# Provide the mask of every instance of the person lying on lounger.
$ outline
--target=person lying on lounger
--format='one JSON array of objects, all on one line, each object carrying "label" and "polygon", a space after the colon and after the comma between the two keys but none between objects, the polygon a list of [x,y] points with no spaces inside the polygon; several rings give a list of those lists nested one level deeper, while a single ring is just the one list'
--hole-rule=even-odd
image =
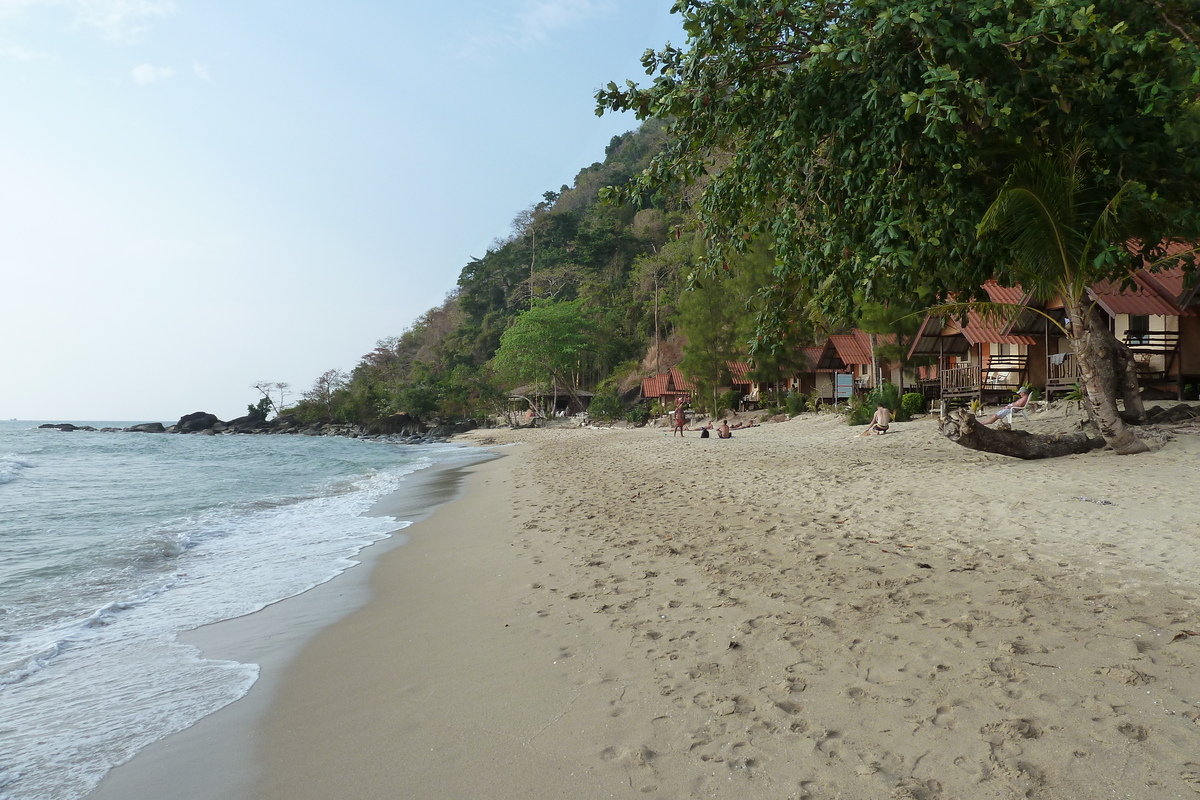
[{"label": "person lying on lounger", "polygon": [[999,420],[1010,420],[1014,411],[1025,407],[1029,399],[1029,389],[1023,386],[1018,390],[1019,396],[1014,402],[1008,404],[986,419],[979,420],[980,424],[986,425],[990,425]]}]

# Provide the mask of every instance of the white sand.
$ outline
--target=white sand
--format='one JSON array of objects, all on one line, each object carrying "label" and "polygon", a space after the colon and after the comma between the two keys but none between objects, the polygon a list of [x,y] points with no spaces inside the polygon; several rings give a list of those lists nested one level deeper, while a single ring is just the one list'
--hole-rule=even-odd
[{"label": "white sand", "polygon": [[662,430],[548,430],[476,433],[483,443],[526,442],[499,461],[476,467],[465,496],[409,530],[412,542],[384,556],[373,578],[372,603],[313,640],[283,680],[258,756],[265,771],[255,796],[266,798],[585,798],[623,797],[1008,799],[1192,798],[1200,792],[1200,636],[1172,641],[1182,630],[1200,631],[1200,493],[1200,436],[1184,433],[1149,455],[1121,457],[1105,452],[1033,463],[964,450],[940,437],[932,420],[895,424],[887,436],[863,438],[830,415],[736,431],[732,440],[673,439]]}]

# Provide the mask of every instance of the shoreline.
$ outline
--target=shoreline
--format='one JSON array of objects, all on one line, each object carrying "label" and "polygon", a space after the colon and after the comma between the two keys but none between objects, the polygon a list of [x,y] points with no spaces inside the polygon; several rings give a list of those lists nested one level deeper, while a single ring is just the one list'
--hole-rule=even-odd
[{"label": "shoreline", "polygon": [[1105,453],[1026,463],[966,450],[940,438],[930,420],[896,424],[887,436],[862,439],[837,419],[817,417],[735,432],[733,440],[672,439],[659,429],[486,431],[464,437],[483,445],[523,443],[503,459],[472,468],[465,494],[415,529],[404,558],[383,558],[372,577],[372,601],[314,637],[287,671],[263,726],[255,800],[354,798],[546,798],[676,797],[937,800],[954,797],[1058,799],[1109,796],[1182,799],[1200,788],[1200,639],[1174,639],[1178,630],[1200,630],[1200,596],[1191,579],[1200,560],[1200,499],[1190,495],[1200,439],[1189,433],[1137,461]]},{"label": "shoreline", "polygon": [[370,601],[370,574],[383,554],[402,548],[408,541],[407,530],[429,517],[439,505],[452,501],[463,492],[463,473],[470,465],[495,457],[481,450],[478,462],[441,462],[406,475],[397,490],[379,499],[364,515],[393,517],[406,525],[360,551],[354,558],[359,563],[330,580],[300,594],[276,602],[252,614],[207,625],[179,636],[180,641],[198,648],[204,658],[259,664],[260,676],[247,694],[190,726],[142,749],[129,761],[114,767],[84,800],[154,800],[167,796],[183,800],[223,800],[247,795],[257,770],[253,752],[258,726],[274,700],[281,675],[315,634]]}]

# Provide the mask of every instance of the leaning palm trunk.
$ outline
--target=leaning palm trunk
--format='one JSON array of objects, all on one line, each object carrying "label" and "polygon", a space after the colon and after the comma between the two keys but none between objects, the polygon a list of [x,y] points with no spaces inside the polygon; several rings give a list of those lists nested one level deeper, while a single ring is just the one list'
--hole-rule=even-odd
[{"label": "leaning palm trunk", "polygon": [[1129,369],[1120,344],[1104,324],[1083,308],[1083,304],[1077,298],[1070,302],[1071,323],[1070,330],[1072,342],[1080,369],[1091,419],[1095,422],[1106,442],[1119,454],[1133,454],[1147,452],[1148,446],[1129,429],[1118,410],[1116,402],[1117,387],[1121,387],[1126,401],[1126,410],[1144,419],[1144,412],[1139,393],[1126,391]]},{"label": "leaning palm trunk", "polygon": [[978,226],[979,236],[997,235],[1011,246],[1013,259],[1012,271],[1027,291],[1042,299],[1060,296],[1071,318],[1065,329],[1077,357],[1091,418],[1108,444],[1119,454],[1142,453],[1149,449],[1127,426],[1117,406],[1118,395],[1124,399],[1126,418],[1139,422],[1145,415],[1129,349],[1116,340],[1086,294],[1098,280],[1122,278],[1120,264],[1135,233],[1127,207],[1143,194],[1141,185],[1128,180],[1110,197],[1085,165],[1090,151],[1081,142],[1061,152],[1058,161],[1038,156],[1018,165]]}]

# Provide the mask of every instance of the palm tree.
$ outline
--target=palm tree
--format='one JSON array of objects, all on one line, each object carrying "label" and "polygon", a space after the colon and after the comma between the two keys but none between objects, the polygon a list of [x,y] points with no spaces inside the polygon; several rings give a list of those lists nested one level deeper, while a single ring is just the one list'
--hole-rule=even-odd
[{"label": "palm tree", "polygon": [[1010,247],[1013,257],[1012,272],[1018,283],[1038,300],[1061,297],[1069,319],[1061,328],[1071,342],[1077,358],[1092,416],[1107,444],[1120,454],[1144,453],[1149,447],[1126,426],[1116,405],[1118,390],[1124,395],[1126,411],[1136,416],[1144,415],[1128,348],[1115,339],[1087,292],[1098,280],[1128,278],[1128,268],[1119,266],[1128,259],[1132,244],[1146,219],[1145,187],[1135,181],[1125,181],[1110,197],[1097,188],[1101,184],[1087,168],[1088,148],[1080,143],[1066,150],[1059,161],[1039,156],[1018,164],[977,227],[977,236],[997,235]]}]

